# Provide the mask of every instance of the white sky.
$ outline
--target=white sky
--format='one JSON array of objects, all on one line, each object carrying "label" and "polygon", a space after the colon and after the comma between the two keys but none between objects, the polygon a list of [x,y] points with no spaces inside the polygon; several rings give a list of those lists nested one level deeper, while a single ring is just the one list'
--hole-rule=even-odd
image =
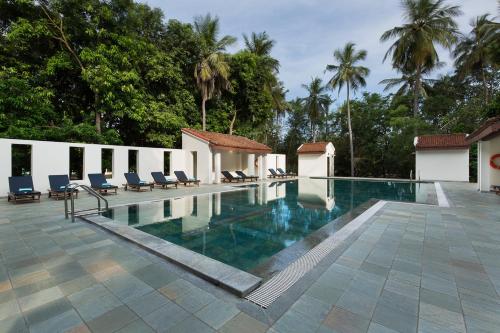
[{"label": "white sky", "polygon": [[[395,77],[396,73],[391,68],[389,60],[382,64],[383,57],[390,43],[380,43],[379,38],[384,31],[402,23],[402,12],[399,0],[351,0],[347,1],[331,0],[241,0],[237,1],[219,0],[142,0],[151,6],[161,8],[167,20],[173,18],[185,22],[192,22],[194,17],[208,13],[219,16],[222,34],[229,34],[238,38],[238,45],[229,51],[236,51],[243,47],[242,33],[260,32],[265,31],[277,42],[272,54],[281,63],[280,78],[289,90],[288,99],[305,95],[300,84],[309,82],[312,77],[317,76],[327,80],[329,75],[324,73],[325,64],[333,63],[333,50],[342,47],[349,41],[356,43],[357,47],[369,51],[365,64],[371,71],[365,90],[372,92],[382,92],[384,87],[378,84],[382,79]],[[447,4],[459,5],[464,14],[457,19],[462,32],[468,32],[471,18],[486,13],[497,15],[498,2],[494,0],[448,0]],[[449,72],[452,64],[447,50],[442,50],[440,54],[441,60],[446,62],[447,66],[434,74],[437,75]],[[332,94],[337,99],[337,92]],[[339,100],[343,99],[342,93]]]}]

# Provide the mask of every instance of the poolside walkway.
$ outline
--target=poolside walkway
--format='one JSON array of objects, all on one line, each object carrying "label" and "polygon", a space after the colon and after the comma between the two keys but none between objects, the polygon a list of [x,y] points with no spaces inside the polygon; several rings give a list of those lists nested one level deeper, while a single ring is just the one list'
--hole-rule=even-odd
[{"label": "poolside walkway", "polygon": [[[365,224],[359,237],[345,246],[345,250],[331,254],[267,309],[262,309],[247,301],[240,299],[145,251],[85,222],[70,223],[62,218],[63,202],[44,200],[39,204],[12,205],[0,202],[0,332],[214,332],[448,332],[498,332],[500,322],[500,196],[476,192],[471,184],[441,183],[451,208],[413,204],[389,203]],[[124,192],[110,199],[113,204],[124,203],[178,196],[193,192],[200,193],[228,187],[203,186],[199,188],[136,193]],[[83,195],[78,205],[90,205],[93,201]]]}]

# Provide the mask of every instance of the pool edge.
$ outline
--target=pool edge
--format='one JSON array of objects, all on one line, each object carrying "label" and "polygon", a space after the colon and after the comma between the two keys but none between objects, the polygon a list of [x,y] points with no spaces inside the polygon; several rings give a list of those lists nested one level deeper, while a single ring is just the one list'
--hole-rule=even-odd
[{"label": "pool edge", "polygon": [[87,222],[95,225],[131,242],[153,254],[176,264],[196,275],[242,298],[246,296],[259,287],[263,279],[256,276],[226,264],[180,246],[128,226],[120,225],[105,217],[94,214],[92,215],[80,216],[79,218]]}]

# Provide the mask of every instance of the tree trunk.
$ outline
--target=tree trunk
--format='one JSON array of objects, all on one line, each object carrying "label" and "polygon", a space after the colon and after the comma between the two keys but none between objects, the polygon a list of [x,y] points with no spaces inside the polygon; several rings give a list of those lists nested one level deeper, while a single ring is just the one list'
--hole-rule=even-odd
[{"label": "tree trunk", "polygon": [[482,79],[483,88],[484,92],[485,104],[488,104],[489,102],[489,92],[487,83],[485,70],[483,66],[481,69]]},{"label": "tree trunk", "polygon": [[417,65],[416,72],[414,88],[413,111],[413,112],[415,120],[418,116],[418,104],[420,92],[421,78],[421,70],[420,65]]},{"label": "tree trunk", "polygon": [[206,113],[205,108],[206,98],[204,97],[202,97],[202,128],[204,132],[206,129]]},{"label": "tree trunk", "polygon": [[353,136],[351,123],[350,102],[350,98],[349,83],[347,86],[347,103],[348,123],[349,136],[350,146],[350,152],[351,172],[351,177],[354,177],[354,162],[353,141]]},{"label": "tree trunk", "polygon": [[237,111],[238,110],[235,110],[233,116],[233,117],[230,123],[229,131],[229,135],[232,135],[233,134],[234,124],[236,119]]},{"label": "tree trunk", "polygon": [[98,92],[95,92],[95,120],[96,132],[99,136],[102,132],[101,129],[101,112],[99,112],[99,97]]}]

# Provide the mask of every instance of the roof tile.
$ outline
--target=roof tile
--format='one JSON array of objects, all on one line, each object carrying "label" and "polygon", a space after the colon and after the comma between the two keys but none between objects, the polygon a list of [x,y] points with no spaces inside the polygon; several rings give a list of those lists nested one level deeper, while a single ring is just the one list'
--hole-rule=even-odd
[{"label": "roof tile", "polygon": [[318,153],[318,154],[326,152],[326,148],[329,143],[330,142],[315,142],[313,143],[305,143],[300,146],[297,150],[298,155],[299,154],[314,154]]},{"label": "roof tile", "polygon": [[272,149],[266,145],[242,136],[232,135],[220,133],[196,130],[195,129],[183,128],[182,132],[191,135],[208,142],[214,147],[219,149],[249,152],[262,153],[268,153],[272,152]]},{"label": "roof tile", "polygon": [[436,150],[459,149],[465,149],[469,147],[469,145],[466,141],[466,134],[460,134],[449,134],[427,135],[419,136],[417,140],[416,146],[416,150]]}]

